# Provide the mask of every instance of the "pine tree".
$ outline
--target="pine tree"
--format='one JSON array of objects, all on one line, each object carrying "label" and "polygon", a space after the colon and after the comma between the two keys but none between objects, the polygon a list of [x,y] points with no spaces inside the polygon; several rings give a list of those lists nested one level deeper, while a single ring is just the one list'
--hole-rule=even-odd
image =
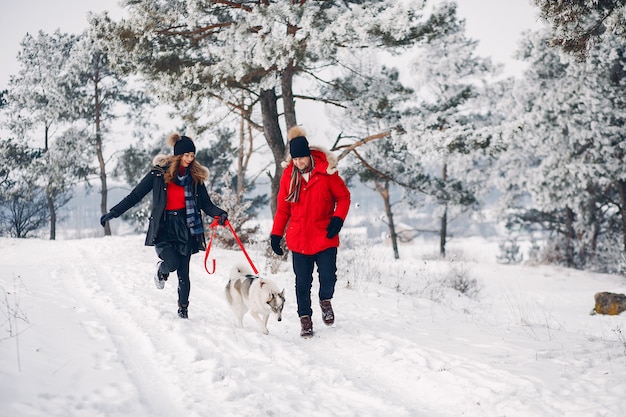
[{"label": "pine tree", "polygon": [[26,238],[31,233],[46,225],[49,218],[49,211],[45,193],[38,181],[38,172],[29,169],[35,159],[41,158],[42,152],[12,139],[0,140],[0,154],[4,156],[0,162],[0,235],[21,238]]},{"label": "pine tree", "polygon": [[[80,35],[71,51],[70,60],[67,65],[68,71],[68,88],[71,93],[73,108],[76,119],[82,120],[86,126],[90,127],[92,134],[85,136],[85,147],[97,158],[98,166],[97,171],[99,176],[101,188],[101,201],[100,205],[101,213],[105,214],[108,210],[108,192],[106,160],[104,147],[106,142],[109,127],[123,108],[128,119],[139,123],[143,118],[142,106],[150,102],[149,97],[137,87],[131,87],[126,78],[112,68],[108,54],[91,37],[89,33],[85,32]],[[110,225],[106,223],[104,231],[105,235],[111,235]]]},{"label": "pine tree", "polygon": [[40,200],[35,191],[43,191],[48,211],[47,219],[50,225],[50,239],[56,239],[57,210],[66,204],[71,196],[72,188],[76,181],[87,176],[87,162],[79,157],[75,159],[69,158],[80,135],[69,127],[76,120],[75,107],[68,83],[69,74],[68,67],[71,51],[77,41],[76,36],[56,32],[50,35],[40,31],[36,38],[27,34],[21,44],[22,49],[18,55],[20,69],[18,75],[10,77],[9,88],[5,109],[7,116],[6,127],[16,136],[22,138],[24,143],[35,149],[35,156],[28,165],[17,166],[33,199]]},{"label": "pine tree", "polygon": [[[446,16],[438,12],[430,16],[423,15],[424,5],[421,1],[398,2],[391,0],[343,1],[259,1],[199,2],[187,0],[177,2],[140,0],[126,3],[129,17],[116,23],[105,16],[92,16],[91,27],[111,55],[116,66],[130,73],[138,73],[150,80],[162,99],[177,105],[179,109],[210,109],[212,100],[217,100],[248,120],[250,125],[262,131],[274,159],[271,206],[273,212],[286,148],[281,130],[279,109],[283,110],[284,124],[288,129],[297,123],[295,99],[312,99],[329,102],[317,91],[320,84],[326,85],[327,75],[342,65],[341,52],[352,49],[392,49],[403,48],[445,31],[447,26]],[[294,87],[297,78],[311,93],[297,92]],[[248,95],[247,106],[242,106],[241,93]],[[250,111],[249,106],[257,108],[259,112]]]},{"label": "pine tree", "polygon": [[505,157],[499,161],[508,194],[517,196],[507,201],[525,201],[512,213],[514,224],[539,227],[550,231],[556,257],[568,266],[583,267],[595,263],[597,254],[615,244],[616,234],[621,236],[622,247],[626,250],[623,204],[621,198],[623,179],[623,159],[625,144],[621,131],[625,120],[625,101],[622,94],[624,87],[625,39],[613,37],[591,49],[587,61],[578,61],[547,45],[548,33],[539,32],[528,36],[519,54],[531,64],[515,92],[519,105],[520,134],[510,142]]},{"label": "pine tree", "polygon": [[564,0],[533,0],[539,8],[541,17],[552,25],[551,44],[578,58],[584,58],[594,45],[616,35],[626,40],[626,0],[582,0],[578,1]]},{"label": "pine tree", "polygon": [[490,60],[476,56],[477,41],[470,39],[465,32],[465,22],[457,17],[455,8],[450,8],[448,18],[451,27],[447,34],[430,40],[418,53],[412,64],[412,74],[417,93],[413,112],[403,117],[402,123],[408,133],[402,136],[406,142],[407,151],[420,163],[415,166],[422,168],[422,174],[429,177],[428,185],[419,189],[421,195],[425,195],[427,202],[439,204],[440,210],[440,254],[445,257],[449,208],[456,208],[461,210],[477,205],[477,196],[486,181],[479,168],[481,164],[485,164],[493,146],[492,139],[493,133],[484,127],[485,110],[478,106],[480,94],[485,85],[497,72]]}]

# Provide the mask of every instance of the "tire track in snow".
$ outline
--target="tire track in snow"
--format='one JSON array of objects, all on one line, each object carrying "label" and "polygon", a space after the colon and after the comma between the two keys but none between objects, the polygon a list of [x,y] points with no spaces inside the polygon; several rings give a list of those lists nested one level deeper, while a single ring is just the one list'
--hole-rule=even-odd
[{"label": "tire track in snow", "polygon": [[[552,408],[554,393],[546,390],[534,379],[498,368],[472,357],[450,352],[465,352],[459,344],[448,351],[441,350],[438,346],[455,345],[454,341],[441,328],[433,329],[433,323],[420,323],[419,311],[411,302],[410,296],[397,295],[398,303],[392,306],[388,303],[395,298],[385,289],[379,290],[386,295],[347,291],[340,296],[343,300],[343,305],[336,303],[345,311],[337,313],[338,321],[334,329],[323,329],[320,333],[320,352],[332,351],[333,355],[319,355],[319,359],[333,364],[352,381],[360,381],[359,389],[372,395],[388,398],[407,409],[410,415],[431,415],[455,417],[459,409],[463,409],[467,416],[482,416],[519,415],[520,409],[541,415],[556,415],[559,411]],[[532,405],[515,403],[508,398],[521,398],[545,397],[538,407],[536,400]],[[359,348],[348,352],[340,347],[354,344],[354,340],[359,340]],[[359,311],[367,311],[372,314],[367,317],[360,316]],[[377,357],[377,363],[369,362],[372,357]],[[321,334],[333,331],[332,335]],[[403,333],[406,337],[397,337]]]},{"label": "tire track in snow", "polygon": [[[168,360],[167,356],[160,353],[150,337],[137,322],[137,317],[141,317],[145,320],[151,319],[142,311],[140,302],[132,301],[132,292],[128,293],[129,282],[123,283],[124,272],[119,272],[110,259],[123,259],[129,254],[117,253],[99,253],[97,258],[92,257],[92,252],[79,243],[73,250],[77,251],[79,261],[72,265],[70,270],[65,272],[71,280],[66,287],[84,306],[92,311],[99,317],[118,350],[119,359],[123,364],[139,392],[148,411],[145,415],[156,416],[167,416],[189,414],[181,404],[181,398],[184,398],[184,391],[171,382],[170,374],[164,374],[159,362]],[[108,260],[106,268],[101,266],[100,256]],[[108,250],[111,245],[102,245]]]}]

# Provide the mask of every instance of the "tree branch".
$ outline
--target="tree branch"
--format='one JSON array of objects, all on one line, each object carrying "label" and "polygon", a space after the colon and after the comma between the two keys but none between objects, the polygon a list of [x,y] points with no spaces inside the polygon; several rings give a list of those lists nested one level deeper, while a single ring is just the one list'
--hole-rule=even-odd
[{"label": "tree branch", "polygon": [[338,141],[341,139],[341,134],[337,139],[337,140],[331,149],[333,151],[344,149],[343,150],[338,157],[338,160],[340,160],[347,156],[349,153],[354,151],[355,149],[372,141],[389,137],[391,136],[392,130],[376,133],[378,134],[368,136],[350,145],[345,145],[337,146]]}]

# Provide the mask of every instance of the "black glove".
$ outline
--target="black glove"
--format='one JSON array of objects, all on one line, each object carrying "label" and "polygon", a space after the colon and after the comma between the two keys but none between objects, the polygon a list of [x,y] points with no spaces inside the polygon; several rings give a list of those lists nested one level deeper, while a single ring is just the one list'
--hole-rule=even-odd
[{"label": "black glove", "polygon": [[332,238],[336,236],[340,231],[343,225],[343,220],[337,216],[333,216],[330,221],[329,225],[327,227],[327,238]]},{"label": "black glove", "polygon": [[228,219],[228,216],[227,212],[223,212],[223,213],[219,215],[218,222],[218,224],[223,226]]},{"label": "black glove", "polygon": [[283,249],[282,249],[280,244],[282,239],[282,236],[276,235],[272,235],[270,236],[271,240],[271,245],[273,252],[281,257],[284,253]]},{"label": "black glove", "polygon": [[112,219],[117,217],[116,215],[111,212],[109,212],[101,216],[100,221],[100,225],[101,223],[102,227],[105,227],[106,222],[107,222]]}]

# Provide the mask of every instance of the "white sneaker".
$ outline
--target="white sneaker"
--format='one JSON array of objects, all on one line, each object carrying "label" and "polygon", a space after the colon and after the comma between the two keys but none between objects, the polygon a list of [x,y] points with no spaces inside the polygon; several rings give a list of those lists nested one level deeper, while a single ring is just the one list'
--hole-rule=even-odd
[{"label": "white sneaker", "polygon": [[154,277],[155,284],[157,289],[163,289],[165,285],[165,281],[166,281],[169,275],[169,274],[165,275],[161,274],[160,271],[160,267],[163,262],[162,260],[158,261],[156,267],[156,271]]}]

